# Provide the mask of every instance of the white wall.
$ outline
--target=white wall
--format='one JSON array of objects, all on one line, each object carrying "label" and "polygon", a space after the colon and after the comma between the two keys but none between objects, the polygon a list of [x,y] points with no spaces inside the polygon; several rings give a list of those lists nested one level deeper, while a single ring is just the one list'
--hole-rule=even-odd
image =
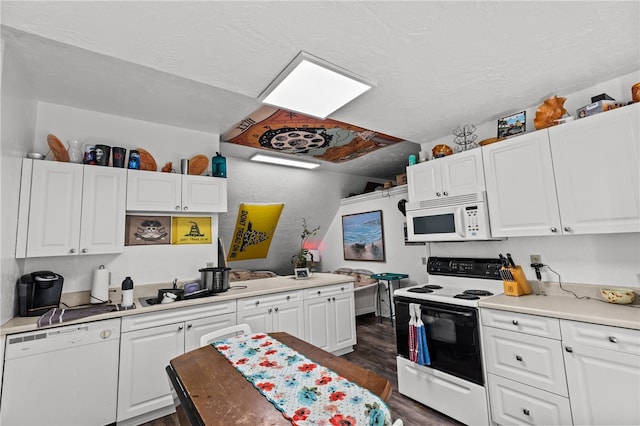
[{"label": "white wall", "polygon": [[0,230],[0,325],[12,318],[16,279],[23,271],[21,262],[16,261],[15,256],[16,229],[18,209],[20,175],[22,159],[31,148],[34,135],[36,116],[36,102],[33,98],[29,87],[22,77],[23,72],[14,58],[14,53],[9,46],[4,44],[4,39],[3,43],[1,74],[1,124],[0,159],[1,163],[0,184],[1,225]]},{"label": "white wall", "polygon": [[[78,140],[84,143],[95,144],[99,143],[131,149],[138,147],[146,149],[154,156],[159,168],[171,160],[178,171],[180,158],[190,158],[197,154],[204,154],[211,158],[219,148],[219,135],[168,126],[48,103],[40,102],[34,138],[31,142],[35,151],[48,153],[47,134],[53,133],[62,141]],[[131,276],[135,284],[169,282],[174,278],[181,280],[199,278],[198,269],[217,259],[217,244],[202,245],[156,246],[128,246],[122,254],[39,258],[24,259],[24,271],[51,270],[61,274],[65,279],[63,293],[90,289],[93,270],[103,265],[112,272],[111,287],[119,287],[126,276]],[[218,215],[213,215],[213,241],[217,241]],[[2,285],[15,285],[15,276],[12,281],[5,281]]]},{"label": "white wall", "polygon": [[[426,268],[422,263],[422,259],[426,254],[425,245],[405,245],[404,238],[404,230],[405,217],[399,210],[397,205],[400,200],[407,199],[406,185],[389,190],[379,190],[372,193],[345,199],[331,223],[321,245],[322,270],[332,271],[340,267],[346,267],[354,269],[367,269],[377,273],[387,272],[404,273],[409,275],[409,280],[402,280],[403,286],[409,284],[414,285],[426,281]],[[382,209],[385,252],[385,262],[344,260],[342,233],[342,216],[357,213],[368,212]]]},{"label": "white wall", "polygon": [[227,158],[228,182],[228,213],[220,216],[220,224],[219,231],[225,242],[227,250],[234,230],[240,203],[281,203],[285,204],[268,252],[267,258],[251,260],[230,262],[228,266],[234,269],[267,269],[282,275],[292,275],[291,257],[299,250],[302,230],[302,219],[306,218],[309,229],[321,226],[316,238],[309,239],[311,243],[318,244],[327,230],[340,204],[340,199],[352,193],[361,193],[369,179],[352,175],[314,170],[306,170],[251,162],[234,158]]}]

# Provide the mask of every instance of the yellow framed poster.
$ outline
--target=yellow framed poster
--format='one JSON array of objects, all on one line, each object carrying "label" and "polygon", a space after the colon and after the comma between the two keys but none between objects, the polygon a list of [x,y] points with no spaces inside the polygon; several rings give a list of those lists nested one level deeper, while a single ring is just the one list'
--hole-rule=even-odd
[{"label": "yellow framed poster", "polygon": [[212,217],[172,217],[172,244],[176,245],[187,244],[212,244]]}]

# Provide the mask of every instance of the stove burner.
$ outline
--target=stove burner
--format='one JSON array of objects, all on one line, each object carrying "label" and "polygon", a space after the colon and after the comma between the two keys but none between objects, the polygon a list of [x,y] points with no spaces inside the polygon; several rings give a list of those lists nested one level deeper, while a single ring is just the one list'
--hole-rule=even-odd
[{"label": "stove burner", "polygon": [[443,287],[439,285],[432,284],[428,284],[428,285],[423,286],[423,288],[432,289],[442,289]]},{"label": "stove burner", "polygon": [[490,296],[494,294],[486,290],[469,289],[471,290],[466,290],[462,293],[467,295],[484,296]]},{"label": "stove burner", "polygon": [[407,290],[408,292],[423,293],[431,293],[434,291],[431,289],[427,287],[429,286],[425,286],[421,287],[413,288]]},{"label": "stove burner", "polygon": [[455,298],[469,300],[475,300],[480,299],[480,297],[475,295],[468,294],[464,294],[458,294],[452,297],[454,297]]}]

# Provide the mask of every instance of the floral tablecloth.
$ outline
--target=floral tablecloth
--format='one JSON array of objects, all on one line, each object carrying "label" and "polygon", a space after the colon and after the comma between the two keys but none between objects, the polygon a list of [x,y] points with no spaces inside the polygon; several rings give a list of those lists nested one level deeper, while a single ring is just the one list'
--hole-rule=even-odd
[{"label": "floral tablecloth", "polygon": [[295,425],[339,425],[343,426],[368,425],[376,426],[391,425],[391,418],[389,410],[384,401],[366,389],[341,377],[334,372],[316,363],[267,334],[252,334],[232,337],[222,341],[214,342],[213,346],[260,392]]}]

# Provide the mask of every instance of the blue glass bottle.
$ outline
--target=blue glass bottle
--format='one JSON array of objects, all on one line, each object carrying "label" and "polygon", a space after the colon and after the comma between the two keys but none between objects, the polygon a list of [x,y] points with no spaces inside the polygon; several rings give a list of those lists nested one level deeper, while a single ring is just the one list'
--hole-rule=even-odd
[{"label": "blue glass bottle", "polygon": [[216,177],[227,178],[226,163],[226,158],[217,152],[215,157],[212,157],[212,176]]}]

